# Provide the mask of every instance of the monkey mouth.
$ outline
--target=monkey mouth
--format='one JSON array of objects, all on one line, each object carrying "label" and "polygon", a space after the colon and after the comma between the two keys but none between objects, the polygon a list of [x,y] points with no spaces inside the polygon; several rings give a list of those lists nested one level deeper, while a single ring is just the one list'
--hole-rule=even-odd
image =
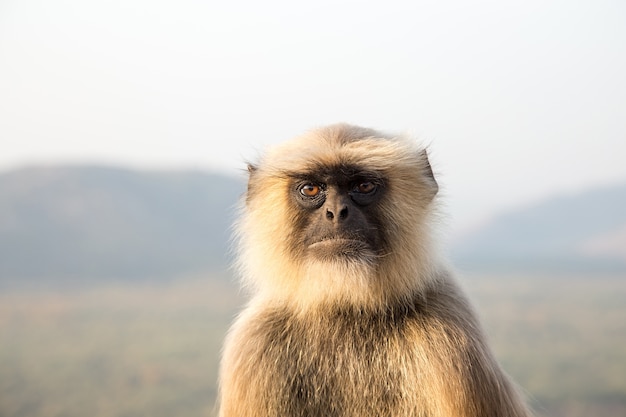
[{"label": "monkey mouth", "polygon": [[361,240],[353,238],[331,237],[327,237],[329,238],[324,238],[309,245],[310,248],[320,246],[335,245],[339,246],[356,247],[366,245],[366,243]]},{"label": "monkey mouth", "polygon": [[360,239],[340,237],[327,237],[312,243],[308,246],[308,250],[317,256],[326,259],[338,257],[360,257],[371,252],[370,245],[366,242]]}]

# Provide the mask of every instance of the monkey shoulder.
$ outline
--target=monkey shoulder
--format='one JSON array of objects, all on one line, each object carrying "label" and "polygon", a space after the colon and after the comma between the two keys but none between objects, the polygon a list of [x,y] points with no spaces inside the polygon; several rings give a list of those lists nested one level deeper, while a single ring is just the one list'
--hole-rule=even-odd
[{"label": "monkey shoulder", "polygon": [[[245,312],[235,326],[227,344],[226,352],[230,378],[226,383],[233,386],[240,396],[267,413],[258,415],[321,416],[345,415],[337,410],[352,410],[347,415],[387,415],[395,409],[398,415],[417,415],[427,409],[435,409],[443,406],[431,403],[431,397],[453,405],[462,400],[475,402],[471,407],[486,410],[486,403],[507,384],[493,364],[479,334],[470,310],[465,311],[470,317],[460,318],[458,309],[470,309],[463,296],[453,288],[437,288],[411,300],[394,304],[385,309],[369,310],[363,308],[330,306],[302,315],[282,307],[264,307]],[[443,385],[435,386],[432,381],[440,381]]]},{"label": "monkey shoulder", "polygon": [[[359,366],[359,362],[409,361],[436,355],[438,349],[463,351],[481,343],[480,328],[469,304],[461,292],[452,284],[449,288],[437,288],[408,300],[404,300],[380,309],[369,309],[350,306],[324,306],[305,314],[295,312],[288,308],[278,306],[259,308],[244,313],[234,328],[230,344],[247,357],[269,358],[268,366],[283,362],[300,366],[321,366],[322,362],[328,363],[338,360],[340,354],[354,366]],[[407,356],[403,358],[389,357],[391,353]]]}]

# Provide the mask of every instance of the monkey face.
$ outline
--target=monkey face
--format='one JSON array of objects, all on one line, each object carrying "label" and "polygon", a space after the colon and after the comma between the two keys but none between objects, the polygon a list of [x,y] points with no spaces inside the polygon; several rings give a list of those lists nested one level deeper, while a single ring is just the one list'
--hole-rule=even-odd
[{"label": "monkey face", "polygon": [[315,130],[270,149],[258,163],[249,165],[249,178],[243,214],[237,225],[239,244],[239,263],[246,285],[281,299],[285,297],[316,302],[338,298],[383,298],[405,293],[413,284],[414,277],[422,275],[421,268],[429,265],[425,260],[432,256],[428,249],[429,221],[433,201],[438,189],[425,150],[407,138],[390,136],[371,130],[348,125],[335,125]]},{"label": "monkey face", "polygon": [[380,226],[379,203],[385,196],[385,180],[380,174],[364,172],[355,167],[337,166],[317,169],[310,174],[293,178],[289,192],[296,213],[293,239],[291,243],[293,252],[302,252],[304,256],[326,261],[342,259],[356,261],[369,260],[384,253],[384,236]]}]

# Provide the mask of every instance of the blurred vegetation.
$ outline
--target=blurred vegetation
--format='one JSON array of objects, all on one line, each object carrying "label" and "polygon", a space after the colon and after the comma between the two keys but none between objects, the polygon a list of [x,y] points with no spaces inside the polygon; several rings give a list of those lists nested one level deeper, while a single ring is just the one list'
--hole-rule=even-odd
[{"label": "blurred vegetation", "polygon": [[[212,416],[214,411],[219,354],[224,335],[242,300],[224,278],[205,277],[152,286],[145,284],[117,284],[97,289],[29,292],[12,291],[0,294],[0,417],[104,416]],[[477,306],[497,355],[507,370],[526,391],[541,416],[565,417],[626,415],[626,276],[558,276],[526,275],[522,276],[467,276],[461,280]]]},{"label": "blurred vegetation", "polygon": [[196,416],[211,416],[215,395],[218,360],[223,336],[233,316],[238,302],[232,289],[214,282],[189,281],[155,287],[134,285],[64,293],[17,293],[0,295],[0,416],[171,416],[175,415]]},{"label": "blurred vegetation", "polygon": [[462,281],[475,302],[485,325],[496,354],[505,368],[525,390],[540,416],[556,416],[569,417],[626,415],[626,276],[604,275],[526,275],[470,277]]}]

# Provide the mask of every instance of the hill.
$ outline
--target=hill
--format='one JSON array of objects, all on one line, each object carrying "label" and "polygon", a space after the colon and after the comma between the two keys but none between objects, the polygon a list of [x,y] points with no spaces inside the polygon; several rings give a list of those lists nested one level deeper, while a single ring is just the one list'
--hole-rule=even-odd
[{"label": "hill", "polygon": [[452,246],[453,257],[461,264],[485,267],[499,267],[531,269],[606,271],[626,269],[626,183],[614,186],[591,189],[581,193],[557,196],[537,203],[533,206],[520,208],[497,216],[479,228],[457,240]]},{"label": "hill", "polygon": [[236,210],[237,201],[244,189],[243,181],[221,175],[192,171],[170,172],[145,172],[109,167],[83,166],[25,168],[0,175],[0,284],[37,282],[118,279],[124,280],[163,278],[200,271],[224,269],[228,252],[230,229]]},{"label": "hill", "polygon": [[[53,167],[31,167],[0,174],[0,286],[71,282],[162,280],[202,272],[226,270],[229,260],[230,228],[235,217],[237,203],[245,188],[243,179],[199,171],[142,171],[100,166],[57,166]],[[485,225],[453,243],[451,250],[455,264],[465,267],[549,270],[605,271],[626,269],[626,184],[617,186],[594,189],[580,194],[559,196],[497,216]]]}]

